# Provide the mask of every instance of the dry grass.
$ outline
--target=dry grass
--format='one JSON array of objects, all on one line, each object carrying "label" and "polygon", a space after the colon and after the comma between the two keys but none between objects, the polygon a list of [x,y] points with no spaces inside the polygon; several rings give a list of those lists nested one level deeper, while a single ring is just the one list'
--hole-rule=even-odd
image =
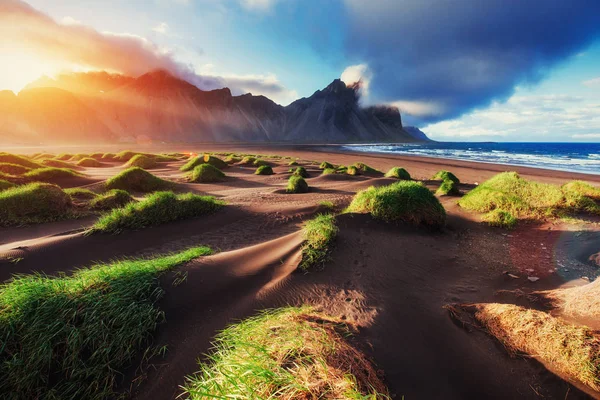
[{"label": "dry grass", "polygon": [[558,289],[547,291],[535,292],[534,295],[540,295],[551,302],[554,308],[559,309],[562,315],[574,318],[592,318],[596,320],[600,315],[600,279],[591,283],[581,286],[564,289]]},{"label": "dry grass", "polygon": [[587,327],[571,324],[542,311],[527,309],[516,305],[491,303],[474,305],[475,309],[475,318],[494,336],[503,343],[509,352],[517,353],[521,352],[536,358],[549,369],[561,376],[578,381],[596,391],[600,391],[600,338],[596,332]]}]

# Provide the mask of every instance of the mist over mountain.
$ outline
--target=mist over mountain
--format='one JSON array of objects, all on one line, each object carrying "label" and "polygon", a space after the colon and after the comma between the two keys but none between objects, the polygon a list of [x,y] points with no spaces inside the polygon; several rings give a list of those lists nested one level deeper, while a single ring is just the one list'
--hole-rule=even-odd
[{"label": "mist over mountain", "polygon": [[206,91],[163,70],[155,70],[136,78],[99,72],[60,75],[55,79],[43,77],[33,82],[16,95],[12,92],[0,92],[0,144],[42,143],[139,142],[256,142],[333,143],[366,142],[415,142],[429,140],[421,131],[411,133],[403,128],[399,109],[386,106],[375,106],[364,108],[359,105],[359,84],[348,86],[338,79],[309,97],[300,99],[285,107],[277,104],[266,97],[249,94],[234,97],[228,88]]}]

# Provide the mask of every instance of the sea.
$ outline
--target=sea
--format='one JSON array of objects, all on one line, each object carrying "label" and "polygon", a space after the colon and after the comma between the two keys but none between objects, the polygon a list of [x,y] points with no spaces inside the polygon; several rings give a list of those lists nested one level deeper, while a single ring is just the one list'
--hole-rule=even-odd
[{"label": "sea", "polygon": [[424,144],[362,144],[341,146],[343,149],[362,152],[395,154],[411,156],[423,156],[468,161],[540,168],[552,170],[575,172],[600,175],[600,143],[545,143],[513,142],[507,143],[485,142],[436,142]]}]

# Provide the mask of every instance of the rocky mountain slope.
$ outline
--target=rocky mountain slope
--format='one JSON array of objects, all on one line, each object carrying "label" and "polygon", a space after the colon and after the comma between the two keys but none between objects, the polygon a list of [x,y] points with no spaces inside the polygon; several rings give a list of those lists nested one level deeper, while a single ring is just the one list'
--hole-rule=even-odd
[{"label": "rocky mountain slope", "polygon": [[316,91],[311,97],[299,99],[284,108],[263,96],[244,95],[233,96],[228,88],[205,91],[162,70],[157,70],[135,78],[101,72],[63,75],[56,79],[42,78],[30,84],[17,95],[11,92],[0,92],[0,144],[15,143],[55,143],[108,142],[282,142],[338,143],[359,142],[411,142],[428,140],[421,135],[412,135],[403,128],[398,108],[383,106],[360,108],[357,85],[348,87],[338,78],[324,89]]}]

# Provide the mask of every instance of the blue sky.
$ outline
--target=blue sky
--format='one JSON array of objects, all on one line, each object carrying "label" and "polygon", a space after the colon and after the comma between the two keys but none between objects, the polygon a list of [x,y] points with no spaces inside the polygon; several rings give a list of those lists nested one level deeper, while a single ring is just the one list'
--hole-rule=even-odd
[{"label": "blue sky", "polygon": [[[62,69],[106,69],[135,74],[156,66],[176,70],[181,76],[206,89],[227,85],[236,93],[250,92],[265,95],[282,104],[307,96],[343,75],[346,82],[362,77],[364,85],[363,104],[386,103],[400,107],[406,124],[418,125],[435,140],[558,141],[600,141],[600,2],[596,0],[486,0],[399,0],[93,0],[6,0],[10,6],[4,10],[0,4],[0,45],[15,53],[12,59],[32,60],[18,41],[24,35],[16,28],[11,30],[6,23],[23,26],[39,22],[50,36],[64,36],[63,41],[41,58],[40,52],[34,52],[39,62],[29,62],[27,68],[19,68],[17,64],[0,66],[0,88],[18,90],[28,78],[42,72],[52,75]],[[11,5],[28,16],[27,24],[15,24],[15,19],[2,21],[3,15],[11,19]],[[91,54],[97,47],[110,54],[105,57]],[[68,43],[69,37],[82,38],[75,44]],[[57,25],[45,20],[44,13]]]}]

